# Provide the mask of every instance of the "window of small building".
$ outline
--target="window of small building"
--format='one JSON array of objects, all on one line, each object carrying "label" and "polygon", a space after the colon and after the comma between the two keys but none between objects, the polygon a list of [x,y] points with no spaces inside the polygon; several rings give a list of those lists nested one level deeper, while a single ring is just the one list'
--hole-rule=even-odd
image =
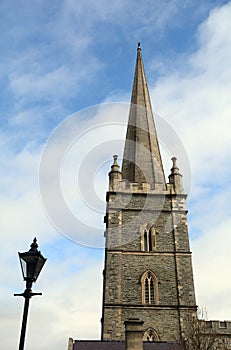
[{"label": "window of small building", "polygon": [[219,327],[222,328],[226,328],[227,326],[226,321],[220,321],[219,323]]}]

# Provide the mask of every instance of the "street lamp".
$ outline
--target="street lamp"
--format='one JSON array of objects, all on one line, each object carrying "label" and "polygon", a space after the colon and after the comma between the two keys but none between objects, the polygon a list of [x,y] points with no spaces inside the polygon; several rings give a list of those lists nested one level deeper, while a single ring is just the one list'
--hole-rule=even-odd
[{"label": "street lamp", "polygon": [[27,320],[28,315],[29,303],[30,298],[35,295],[42,295],[42,293],[32,293],[32,283],[36,281],[47,259],[43,257],[41,253],[38,249],[37,239],[35,237],[34,239],[30,247],[31,247],[29,251],[22,253],[18,253],[24,281],[26,281],[26,288],[24,292],[20,294],[14,294],[14,296],[23,296],[25,300],[24,305],[23,317],[22,322],[20,341],[19,346],[19,350],[23,350],[24,348],[25,337]]}]

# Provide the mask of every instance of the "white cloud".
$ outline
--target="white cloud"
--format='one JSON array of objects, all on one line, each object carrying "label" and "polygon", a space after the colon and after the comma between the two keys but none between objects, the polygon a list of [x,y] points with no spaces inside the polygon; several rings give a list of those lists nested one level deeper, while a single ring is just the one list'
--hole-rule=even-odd
[{"label": "white cloud", "polygon": [[[33,287],[37,291],[43,291],[43,297],[33,297],[27,340],[28,347],[37,350],[48,348],[60,350],[66,348],[68,335],[78,338],[99,338],[102,288],[102,252],[81,248],[58,234],[51,225],[42,209],[38,187],[38,173],[41,150],[38,139],[47,132],[47,124],[51,121],[43,111],[48,108],[51,116],[57,109],[65,115],[65,94],[74,96],[83,86],[84,80],[98,73],[104,64],[97,60],[91,50],[93,43],[102,33],[94,33],[98,19],[118,22],[123,20],[123,31],[128,37],[147,30],[151,20],[154,29],[163,28],[177,10],[178,2],[173,1],[164,16],[159,16],[160,11],[148,13],[149,1],[134,10],[130,30],[127,20],[131,13],[131,2],[98,3],[89,8],[90,2],[81,2],[79,10],[84,18],[80,18],[75,1],[67,1],[63,13],[54,8],[49,15],[50,21],[45,27],[48,40],[46,45],[26,46],[21,58],[12,56],[7,64],[10,74],[9,86],[15,98],[7,131],[0,139],[2,152],[1,159],[1,240],[2,250],[0,261],[2,267],[1,280],[0,317],[2,346],[8,350],[16,347],[23,299],[13,299],[12,294],[23,290],[17,258],[17,252],[26,249],[32,238],[37,234],[41,251],[48,259],[38,283]],[[174,74],[159,79],[153,92],[155,109],[176,129],[188,151],[193,173],[193,192],[190,221],[192,228],[195,277],[199,304],[207,306],[210,317],[222,319],[231,314],[230,305],[230,281],[224,277],[228,275],[230,238],[227,231],[230,226],[228,200],[229,184],[230,116],[230,46],[231,34],[229,21],[231,8],[230,3],[211,12],[209,19],[201,25],[197,34],[198,50],[189,56],[184,55],[185,66],[175,66]],[[119,118],[117,110],[105,109],[98,120],[108,123],[108,113],[115,119]],[[68,60],[54,60],[52,41],[64,56],[69,54]],[[18,28],[17,39],[23,37],[28,28]],[[72,210],[76,210],[77,198],[72,197],[69,204]],[[111,157],[111,149],[105,149],[106,161]],[[114,138],[112,130],[106,129],[108,139]],[[213,274],[219,275],[220,283],[214,284]],[[67,170],[76,166],[72,161],[68,164],[67,158]],[[107,177],[97,183],[103,188]],[[43,106],[46,97],[50,99],[50,104]],[[96,194],[102,201],[101,193],[98,189]],[[161,14],[166,3],[161,2]],[[84,158],[85,150],[81,149],[80,155]],[[83,209],[79,214],[88,217]],[[70,179],[63,174],[64,182]],[[96,135],[101,139],[103,132]],[[75,180],[71,177],[72,186]],[[66,187],[67,195],[70,188]],[[39,104],[34,104],[39,99]]]},{"label": "white cloud", "polygon": [[[230,237],[228,233],[230,229],[230,209],[228,205],[231,188],[229,181],[231,175],[229,163],[231,144],[230,134],[231,122],[230,114],[231,106],[230,96],[231,92],[231,69],[230,65],[231,53],[231,32],[230,27],[231,3],[228,4],[211,12],[207,20],[201,24],[197,33],[198,43],[198,50],[186,59],[182,74],[181,66],[175,67],[173,75],[160,78],[152,92],[156,108],[160,114],[168,120],[180,136],[187,151],[192,170],[192,199],[189,209],[190,222],[194,259],[196,287],[199,305],[207,307],[209,316],[213,318],[230,318],[231,311],[230,297],[231,285],[227,277],[230,261],[229,247],[231,243]],[[223,303],[218,302],[222,293]],[[177,155],[180,163],[181,155]]]}]

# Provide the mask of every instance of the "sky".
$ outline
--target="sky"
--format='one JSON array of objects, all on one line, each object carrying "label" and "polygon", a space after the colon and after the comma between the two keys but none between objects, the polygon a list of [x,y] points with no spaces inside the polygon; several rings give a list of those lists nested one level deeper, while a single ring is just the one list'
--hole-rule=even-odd
[{"label": "sky", "polygon": [[[209,319],[231,320],[231,312],[230,252],[231,240],[230,176],[231,80],[231,2],[215,0],[158,0],[154,1],[120,0],[115,2],[86,0],[49,0],[2,0],[0,4],[1,55],[0,76],[0,144],[1,148],[0,205],[1,244],[0,267],[0,329],[1,347],[6,350],[17,348],[20,333],[23,299],[12,294],[23,292],[25,287],[21,274],[17,253],[28,250],[33,238],[37,236],[39,248],[47,261],[32,291],[44,293],[31,299],[26,342],[26,348],[59,350],[67,348],[68,336],[77,339],[99,339],[102,297],[103,244],[105,198],[112,155],[116,153],[121,161],[135,64],[137,42],[141,42],[142,53],[167,177],[173,156],[177,156],[188,196],[188,217],[197,303],[202,308],[206,308]],[[175,135],[172,145],[165,134],[166,129]]]}]

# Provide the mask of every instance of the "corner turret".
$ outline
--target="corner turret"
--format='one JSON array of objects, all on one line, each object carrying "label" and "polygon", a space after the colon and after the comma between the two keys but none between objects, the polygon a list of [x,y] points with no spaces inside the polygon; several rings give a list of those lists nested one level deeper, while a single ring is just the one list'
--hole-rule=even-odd
[{"label": "corner turret", "polygon": [[172,184],[174,189],[177,194],[184,194],[183,182],[183,178],[179,171],[179,169],[176,163],[177,158],[176,157],[172,157],[171,159],[173,163],[173,165],[171,169],[171,173],[168,178],[169,178],[169,183]]},{"label": "corner turret", "polygon": [[113,155],[114,161],[111,167],[111,170],[108,175],[109,175],[109,191],[116,191],[117,189],[118,182],[122,180],[122,174],[120,170],[120,167],[117,161],[118,157],[118,155]]}]

